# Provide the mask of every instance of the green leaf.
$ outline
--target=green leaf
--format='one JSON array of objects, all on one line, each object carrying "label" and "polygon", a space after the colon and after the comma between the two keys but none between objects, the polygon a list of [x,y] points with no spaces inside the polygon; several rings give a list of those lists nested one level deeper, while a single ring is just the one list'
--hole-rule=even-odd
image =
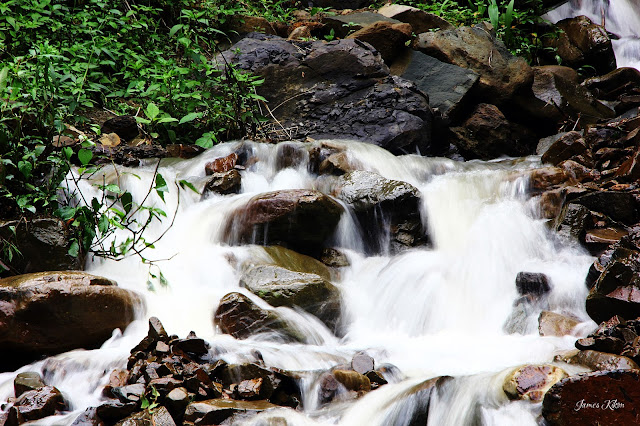
[{"label": "green leaf", "polygon": [[147,105],[146,112],[147,117],[151,120],[154,120],[155,118],[159,114],[160,110],[156,104],[152,102]]},{"label": "green leaf", "polygon": [[190,189],[197,194],[200,194],[193,184],[185,180],[181,180],[180,179],[179,184],[182,188],[186,187]]},{"label": "green leaf", "polygon": [[69,220],[75,217],[77,209],[77,208],[70,206],[64,206],[57,209],[56,213],[59,217],[65,221]]},{"label": "green leaf", "polygon": [[18,167],[19,171],[23,174],[26,179],[29,179],[31,176],[33,168],[33,166],[30,162],[24,161],[19,161],[18,163]]},{"label": "green leaf", "polygon": [[93,154],[90,150],[86,149],[80,149],[78,153],[78,158],[82,165],[86,166],[91,160],[93,158]]},{"label": "green leaf", "polygon": [[184,27],[184,25],[182,24],[175,24],[171,29],[169,33],[169,37],[173,37],[178,31]]},{"label": "green leaf", "polygon": [[79,253],[79,246],[78,242],[74,240],[71,244],[69,249],[68,250],[68,254],[73,257],[77,257]]},{"label": "green leaf", "polygon": [[159,118],[158,123],[178,122],[178,119],[171,117],[164,117],[160,119]]},{"label": "green leaf", "polygon": [[72,155],[73,155],[73,151],[72,148],[68,147],[66,147],[62,149],[62,151],[67,161],[69,161]]},{"label": "green leaf", "polygon": [[146,119],[142,117],[137,116],[135,117],[136,121],[137,122],[143,124],[150,124],[151,122],[151,120]]},{"label": "green leaf", "polygon": [[112,192],[118,194],[120,194],[122,191],[118,185],[116,184],[108,184],[100,187],[105,191]]},{"label": "green leaf", "polygon": [[168,192],[168,187],[166,182],[162,175],[159,173],[157,173],[155,179],[155,188],[156,192],[163,202],[165,201],[164,196],[165,193]]},{"label": "green leaf", "polygon": [[179,124],[184,124],[182,123],[190,122],[202,116],[202,113],[194,112],[193,112],[186,115],[180,119]]},{"label": "green leaf", "polygon": [[3,92],[6,86],[7,82],[9,68],[10,67],[6,66],[0,71],[0,93]]},{"label": "green leaf", "polygon": [[131,211],[133,203],[132,198],[132,194],[129,192],[124,192],[121,197],[120,199],[122,203],[124,209],[127,214]]},{"label": "green leaf", "polygon": [[110,222],[108,216],[103,214],[104,215],[101,215],[98,221],[98,229],[102,235],[106,234],[109,230],[109,226]]}]

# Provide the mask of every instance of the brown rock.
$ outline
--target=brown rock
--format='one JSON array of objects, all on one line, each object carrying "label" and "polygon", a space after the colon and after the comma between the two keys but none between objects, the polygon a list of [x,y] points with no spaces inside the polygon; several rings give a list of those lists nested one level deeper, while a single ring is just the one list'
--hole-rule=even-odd
[{"label": "brown rock", "polygon": [[565,371],[552,365],[526,365],[516,369],[508,376],[503,385],[503,390],[510,399],[515,399],[528,400],[534,402],[539,402],[543,400],[544,395],[554,384],[568,376]]},{"label": "brown rock", "polygon": [[225,24],[227,31],[233,31],[239,34],[244,34],[252,32],[259,32],[267,34],[276,35],[278,34],[276,26],[263,17],[242,15],[234,15],[236,16],[231,16]]},{"label": "brown rock", "polygon": [[640,178],[640,146],[627,160],[622,163],[615,173],[615,177],[625,182],[637,182]]},{"label": "brown rock", "polygon": [[298,40],[307,39],[311,38],[311,31],[309,27],[305,25],[296,28],[289,34],[288,39],[291,40]]},{"label": "brown rock", "polygon": [[332,373],[335,377],[337,381],[344,385],[347,390],[358,391],[362,391],[366,392],[371,390],[371,385],[370,381],[368,377],[362,374],[355,371],[347,370],[334,370]]},{"label": "brown rock", "polygon": [[5,361],[0,368],[10,368],[12,364],[21,365],[40,356],[55,354],[78,348],[90,348],[97,347],[110,337],[115,328],[124,329],[134,318],[134,309],[141,304],[140,299],[132,292],[117,287],[113,281],[81,272],[45,272],[0,279],[0,343],[5,353]]},{"label": "brown rock", "polygon": [[371,44],[381,55],[384,61],[388,64],[392,62],[405,47],[405,43],[411,39],[412,32],[411,25],[404,23],[395,24],[390,22],[380,21],[363,28],[347,36],[347,38],[353,38]]},{"label": "brown rock", "polygon": [[241,175],[237,170],[233,169],[226,172],[211,174],[211,178],[205,185],[202,197],[205,198],[208,193],[217,193],[223,195],[239,193],[241,188]]},{"label": "brown rock", "polygon": [[640,370],[617,370],[615,371],[601,371],[573,376],[558,382],[548,391],[543,400],[542,413],[546,421],[552,426],[575,425],[632,425],[640,422],[640,411],[637,406],[636,402],[640,397],[640,388],[637,384],[640,380]]},{"label": "brown rock", "polygon": [[158,426],[177,426],[167,408],[163,406],[160,406],[152,410],[146,410],[133,414],[127,418],[116,423],[116,426],[151,426],[149,425]]},{"label": "brown rock", "polygon": [[426,12],[420,9],[414,7],[398,4],[387,4],[378,10],[378,13],[389,18],[410,24],[414,33],[418,34],[426,32],[430,30],[439,29],[447,30],[455,28],[454,26],[445,20],[434,14]]},{"label": "brown rock", "polygon": [[558,167],[543,167],[545,168],[536,169],[531,172],[529,180],[532,188],[536,190],[544,190],[562,183],[566,182],[568,178],[566,171]]},{"label": "brown rock", "polygon": [[567,160],[575,155],[579,155],[586,151],[587,147],[585,142],[580,132],[572,131],[563,136],[550,146],[548,150],[542,155],[542,159],[543,163],[550,163],[554,165],[559,165],[562,161]]},{"label": "brown rock", "polygon": [[195,402],[188,405],[186,409],[184,419],[189,422],[196,423],[202,425],[216,425],[220,424],[233,415],[245,413],[251,413],[255,414],[270,409],[279,407],[266,401],[238,401],[223,399],[213,399],[205,401]]},{"label": "brown rock", "polygon": [[579,353],[569,359],[569,363],[582,365],[594,370],[604,370],[608,371],[634,369],[639,369],[638,365],[631,359],[625,356],[621,356],[608,353],[590,350],[585,350],[577,352]]},{"label": "brown rock", "polygon": [[57,388],[49,386],[45,386],[36,390],[28,391],[24,393],[16,400],[12,409],[16,410],[19,423],[26,421],[30,421],[39,419],[53,415],[58,411],[63,411],[67,406],[61,393]]},{"label": "brown rock", "polygon": [[557,189],[555,190],[547,191],[541,194],[538,201],[540,216],[545,219],[553,219],[557,217],[561,214],[564,201],[566,197],[564,189]]},{"label": "brown rock", "polygon": [[14,394],[16,398],[20,397],[23,393],[34,390],[37,390],[45,386],[45,384],[40,374],[36,372],[32,371],[26,371],[18,374],[14,380]]},{"label": "brown rock", "polygon": [[538,319],[538,324],[539,334],[542,336],[557,336],[559,337],[567,335],[571,335],[574,329],[581,321],[556,313],[547,311],[542,311]]},{"label": "brown rock", "polygon": [[232,153],[225,157],[217,158],[210,162],[206,163],[205,167],[205,171],[206,175],[211,175],[215,173],[222,173],[227,172],[234,168],[238,160],[238,156],[236,153]]},{"label": "brown rock", "polygon": [[596,229],[588,230],[585,236],[585,243],[600,243],[609,245],[618,242],[624,236],[628,235],[628,231],[623,229],[615,228],[602,228]]}]

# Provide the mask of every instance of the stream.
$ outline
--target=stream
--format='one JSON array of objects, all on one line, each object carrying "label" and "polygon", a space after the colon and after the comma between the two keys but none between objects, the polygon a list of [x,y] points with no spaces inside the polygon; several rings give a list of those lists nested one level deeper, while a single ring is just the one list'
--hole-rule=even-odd
[{"label": "stream", "polygon": [[[171,187],[164,206],[154,193],[148,201],[171,213],[178,208],[175,222],[147,257],[167,260],[157,263],[170,284],[165,288],[155,284],[153,292],[146,287],[150,269],[134,257],[119,262],[97,258],[89,259],[86,271],[116,280],[120,286],[143,294],[147,310],[121,334],[118,330],[99,350],[70,352],[24,367],[17,371],[42,371],[47,383],[61,390],[75,411],[71,414],[39,420],[37,424],[69,425],[85,407],[97,405],[111,369],[125,366],[130,349],[147,333],[147,317],[159,316],[168,332],[183,336],[192,331],[209,342],[217,356],[228,362],[254,362],[254,350],[259,350],[267,366],[302,372],[303,413],[283,408],[258,415],[253,425],[274,416],[287,418],[287,424],[406,425],[421,402],[420,384],[434,377],[453,376],[431,399],[428,424],[446,425],[475,424],[536,424],[541,404],[509,401],[502,390],[503,379],[512,368],[522,364],[551,362],[557,353],[573,348],[576,336],[541,337],[537,331],[538,316],[543,309],[579,318],[583,322],[575,332],[585,336],[595,325],[583,310],[587,289],[583,282],[593,258],[572,242],[559,240],[538,217],[536,203],[529,197],[527,171],[540,166],[539,157],[463,162],[412,155],[397,157],[375,146],[354,142],[328,141],[334,145],[347,147],[349,159],[360,164],[361,168],[413,184],[422,194],[421,215],[431,235],[434,247],[409,250],[396,255],[367,256],[363,250],[363,233],[381,231],[360,229],[349,213],[344,214],[332,243],[348,255],[352,266],[341,268],[340,279],[334,281],[343,298],[345,337],[338,339],[315,317],[286,308],[277,308],[296,321],[308,337],[307,344],[285,344],[259,335],[242,341],[215,331],[211,318],[221,297],[235,290],[257,299],[239,285],[239,267],[231,265],[269,256],[260,246],[230,246],[222,242],[222,230],[231,212],[257,193],[282,189],[305,188],[331,193],[335,178],[310,174],[305,161],[295,168],[277,169],[279,146],[244,142],[258,161],[242,173],[242,191],[239,195],[212,196],[200,201],[200,196],[189,190],[177,191],[171,181],[186,180],[202,188],[205,163],[235,151],[243,142],[221,144],[192,160],[163,160],[159,170]],[[388,384],[358,400],[319,407],[316,378],[321,371],[346,362],[358,351],[366,351],[379,365],[390,364],[398,368]],[[543,302],[522,309],[514,282],[519,271],[540,272],[548,275],[553,289]],[[121,183],[137,200],[144,198],[156,164],[150,163],[145,168],[120,169]],[[14,372],[0,375],[0,401],[11,396]],[[151,237],[167,230],[168,220],[147,230]],[[86,193],[97,190],[84,180],[80,188]],[[106,179],[115,179],[115,173],[106,168]]]}]

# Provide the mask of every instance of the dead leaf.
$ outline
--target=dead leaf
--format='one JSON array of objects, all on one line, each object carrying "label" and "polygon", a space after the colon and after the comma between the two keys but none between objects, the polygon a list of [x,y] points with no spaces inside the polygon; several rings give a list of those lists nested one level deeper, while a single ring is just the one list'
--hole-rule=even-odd
[{"label": "dead leaf", "polygon": [[108,133],[103,135],[102,135],[99,140],[100,143],[104,146],[112,147],[115,146],[119,145],[121,142],[120,137],[115,133]]}]

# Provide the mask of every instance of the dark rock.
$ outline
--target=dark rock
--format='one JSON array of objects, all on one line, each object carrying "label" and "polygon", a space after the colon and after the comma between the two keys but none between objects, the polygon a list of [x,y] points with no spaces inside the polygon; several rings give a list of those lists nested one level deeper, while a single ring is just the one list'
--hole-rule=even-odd
[{"label": "dark rock", "polygon": [[[2,262],[7,262],[11,268],[19,273],[29,273],[56,270],[72,270],[81,269],[81,261],[79,257],[73,257],[68,254],[71,238],[71,233],[64,221],[56,217],[38,217],[34,218],[24,218],[20,220],[0,221],[0,237],[14,244],[21,254],[16,256],[8,263],[4,258]],[[15,233],[11,230],[15,228]]]},{"label": "dark rock", "polygon": [[235,166],[238,160],[238,156],[236,153],[232,153],[225,157],[217,158],[210,162],[206,163],[205,168],[205,173],[207,176],[211,175],[215,173],[224,173],[232,170]]},{"label": "dark rock", "polygon": [[374,359],[370,356],[363,352],[357,352],[353,357],[351,363],[351,368],[355,371],[361,374],[365,374],[373,370],[374,370]]},{"label": "dark rock", "polygon": [[122,115],[110,119],[104,122],[101,128],[101,134],[116,133],[123,141],[130,141],[139,135],[138,124],[134,116],[130,115]]},{"label": "dark rock", "polygon": [[593,23],[590,19],[585,16],[579,16],[574,18],[570,18],[559,21],[556,25],[562,32],[557,39],[550,38],[546,41],[550,45],[557,48],[557,54],[562,58],[563,64],[575,68],[587,65],[594,67],[598,75],[604,74],[616,69],[616,61],[612,46],[611,40],[604,27]]},{"label": "dark rock", "polygon": [[543,163],[550,163],[554,165],[557,165],[563,161],[573,157],[573,156],[581,154],[587,150],[586,142],[584,140],[581,133],[576,131],[572,131],[565,134],[557,140],[546,150],[542,156]]},{"label": "dark rock", "polygon": [[529,177],[530,186],[535,190],[545,190],[565,182],[569,179],[566,172],[562,169],[558,167],[545,167],[533,170],[530,174]]},{"label": "dark rock", "polygon": [[96,413],[99,418],[107,423],[111,424],[125,418],[130,415],[136,410],[138,403],[132,402],[123,403],[117,400],[107,400],[96,408]]},{"label": "dark rock", "polygon": [[134,293],[118,287],[110,280],[81,272],[45,272],[0,279],[0,343],[4,351],[3,369],[22,365],[43,355],[55,354],[79,348],[93,348],[98,346],[110,337],[114,328],[124,329],[134,318],[134,309],[142,302]]},{"label": "dark rock", "polygon": [[278,170],[288,168],[296,168],[306,163],[309,156],[307,148],[304,143],[294,142],[282,142],[277,145],[276,160],[276,167]]},{"label": "dark rock", "polygon": [[338,203],[329,197],[317,191],[311,190],[283,190],[263,194],[253,197],[246,205],[235,212],[226,227],[225,236],[227,241],[237,243],[282,244],[300,252],[308,253],[320,250],[322,244],[334,231],[340,219],[343,209]]},{"label": "dark rock", "polygon": [[274,35],[278,35],[278,28],[275,22],[269,22],[265,17],[241,15],[230,15],[224,23],[223,26],[227,34],[245,34],[253,32],[257,32]]},{"label": "dark rock", "polygon": [[233,415],[240,413],[249,413],[256,414],[269,409],[277,408],[277,406],[266,401],[238,401],[223,399],[212,399],[207,401],[194,402],[188,405],[186,409],[184,419],[186,421],[203,425],[216,425],[220,424]]},{"label": "dark rock", "polygon": [[461,126],[452,128],[455,137],[451,140],[465,158],[487,160],[504,156],[512,156],[516,157],[528,155],[534,152],[537,141],[537,137],[528,129],[521,125],[507,120],[503,113],[495,105],[487,104],[479,104]]},{"label": "dark rock", "polygon": [[420,52],[412,51],[408,56],[392,66],[391,72],[415,83],[417,87],[429,96],[429,105],[440,113],[447,123],[456,120],[471,102],[469,94],[480,76],[475,71],[447,63]]},{"label": "dark rock", "polygon": [[172,416],[179,421],[181,420],[184,414],[186,408],[190,401],[188,393],[186,389],[182,387],[171,390],[167,396],[165,400],[165,404]]},{"label": "dark rock", "polygon": [[564,370],[552,365],[527,365],[517,368],[508,375],[503,384],[503,390],[508,397],[513,400],[527,400],[533,402],[541,402],[545,394],[554,384],[568,376]]},{"label": "dark rock", "polygon": [[133,414],[125,419],[116,423],[116,426],[177,426],[166,407],[162,406],[159,406],[152,410],[146,410]]},{"label": "dark rock", "polygon": [[133,384],[130,385],[113,388],[112,392],[121,402],[125,403],[132,402],[136,403],[140,401],[145,392],[145,385],[141,384]]},{"label": "dark rock", "polygon": [[406,48],[405,43],[411,39],[412,32],[411,25],[404,23],[394,23],[383,21],[378,21],[355,32],[345,38],[357,39],[373,46],[380,54],[383,60],[388,64],[390,63]]},{"label": "dark rock", "polygon": [[41,376],[38,372],[30,371],[26,371],[18,374],[14,380],[14,394],[17,399],[20,396],[24,393],[28,391],[36,390],[40,388],[46,386]]},{"label": "dark rock", "polygon": [[386,17],[410,24],[414,33],[418,34],[437,29],[449,30],[454,28],[454,26],[445,20],[435,14],[429,13],[414,7],[398,4],[386,4],[378,10],[378,13]]},{"label": "dark rock", "polygon": [[625,224],[630,225],[634,224],[638,219],[638,203],[634,195],[628,192],[606,191],[596,191],[576,198],[573,202],[584,206],[592,211],[600,212],[608,216],[615,221],[619,221]]},{"label": "dark rock", "polygon": [[635,402],[640,398],[640,387],[636,386],[640,378],[640,370],[617,370],[615,371],[601,371],[573,376],[558,382],[548,391],[543,400],[542,413],[546,421],[551,425],[593,425],[597,424],[616,425],[630,425],[640,422],[640,413],[637,409]]},{"label": "dark rock", "polygon": [[571,335],[576,326],[581,322],[579,320],[556,313],[547,311],[542,311],[539,316],[538,321],[538,328],[540,336],[554,336],[561,337],[567,335]]},{"label": "dark rock", "polygon": [[286,339],[297,341],[304,341],[304,337],[293,331],[289,324],[272,311],[262,309],[245,296],[239,293],[230,293],[222,298],[214,316],[214,324],[220,327],[221,331],[239,339],[243,339],[259,333],[270,332],[276,333]]},{"label": "dark rock", "polygon": [[105,424],[97,415],[97,411],[95,407],[91,407],[86,409],[83,413],[78,416],[70,426],[105,426]]},{"label": "dark rock", "polygon": [[[569,133],[570,132],[562,132],[546,137],[540,139],[536,148],[536,155],[542,155],[557,141]],[[583,132],[578,132],[581,134]]]},{"label": "dark rock", "polygon": [[275,307],[284,306],[292,308],[297,306],[317,317],[333,330],[337,327],[341,311],[340,294],[336,287],[318,275],[291,271],[277,266],[263,265],[251,268],[244,273],[240,280],[240,285],[247,289]]},{"label": "dark rock", "polygon": [[236,169],[221,173],[214,173],[204,186],[203,197],[204,199],[208,193],[215,193],[223,195],[236,194],[240,192],[241,188],[241,175]]},{"label": "dark rock", "polygon": [[594,243],[610,245],[620,241],[620,239],[628,234],[627,230],[622,229],[612,228],[600,228],[587,231],[585,238],[585,243]]},{"label": "dark rock", "polygon": [[592,350],[610,353],[620,353],[624,346],[624,340],[613,337],[605,336],[599,336],[597,337],[590,337],[577,340],[575,345],[577,349],[584,350]]},{"label": "dark rock", "polygon": [[622,248],[618,248],[591,290],[586,302],[587,314],[597,322],[605,321],[615,315],[619,315],[625,318],[636,318],[640,316],[640,252],[634,251]]},{"label": "dark rock", "polygon": [[587,90],[576,82],[565,79],[561,74],[557,73],[557,68],[539,67],[534,67],[534,79],[532,87],[533,94],[539,102],[538,108],[543,111],[537,113],[553,118],[555,122],[560,123],[565,117],[570,117],[575,120],[580,119],[580,123],[594,123],[600,119],[607,118],[612,118],[616,115],[614,111],[600,102]]},{"label": "dark rock", "polygon": [[523,58],[513,56],[500,41],[483,28],[479,27],[461,27],[454,29],[420,34],[414,45],[414,48],[447,63],[470,69],[480,74],[477,87],[480,98],[490,99],[499,105],[509,99],[516,93],[524,88],[529,88],[533,80],[533,71]]},{"label": "dark rock", "polygon": [[[279,106],[273,111],[280,124],[276,126],[284,137],[274,133],[272,137],[288,139],[310,137],[315,139],[328,138],[348,138],[378,145],[394,153],[426,153],[430,147],[432,113],[426,96],[411,83],[397,77],[389,76],[389,71],[376,51],[369,45],[353,39],[336,40],[328,43],[320,42],[294,42],[267,36],[252,35],[239,42],[223,54],[228,62],[237,63],[239,67],[265,78],[265,83],[258,88],[258,94],[265,97],[270,104]],[[220,57],[218,63],[224,63]]]},{"label": "dark rock", "polygon": [[325,373],[318,379],[320,388],[319,395],[320,403],[325,404],[331,402],[340,392],[340,383],[332,373]]},{"label": "dark rock", "polygon": [[198,338],[193,332],[185,339],[181,339],[171,342],[174,346],[185,352],[194,354],[199,355],[203,355],[208,353],[209,349],[209,345],[202,338]]},{"label": "dark rock", "polygon": [[358,12],[340,15],[332,15],[324,16],[322,20],[326,31],[334,30],[335,37],[345,38],[352,32],[356,32],[379,22],[385,22],[392,25],[397,24],[402,24],[401,21],[387,17],[378,13],[365,11],[366,12]]},{"label": "dark rock", "polygon": [[149,324],[148,337],[156,341],[168,341],[168,335],[159,319],[156,317],[150,317],[149,320]]},{"label": "dark rock", "polygon": [[109,164],[114,163],[130,167],[137,167],[141,165],[141,160],[151,158],[163,158],[167,157],[167,153],[166,149],[158,145],[149,145],[145,144],[136,146],[130,146],[121,144],[121,145],[110,147],[111,146],[96,145],[93,149],[96,164]]},{"label": "dark rock", "polygon": [[620,370],[639,369],[638,365],[631,359],[625,356],[621,356],[608,353],[589,350],[582,350],[568,361],[572,364],[577,364],[585,366],[593,370],[604,370],[609,371]]},{"label": "dark rock", "polygon": [[383,385],[388,384],[388,382],[379,371],[370,371],[365,374],[366,376],[370,381],[371,385],[371,389],[374,390]]},{"label": "dark rock", "polygon": [[13,407],[16,411],[17,417],[19,423],[36,420],[56,414],[56,412],[66,410],[66,404],[61,393],[57,388],[49,386],[45,386],[38,389],[25,392],[14,402]]},{"label": "dark rock", "polygon": [[540,296],[547,293],[551,290],[547,276],[542,273],[518,272],[515,282],[518,293],[521,295],[531,294],[535,296]]},{"label": "dark rock", "polygon": [[629,109],[631,103],[625,100],[630,97],[639,94],[640,80],[640,71],[634,68],[624,67],[613,70],[605,75],[587,79],[582,84],[598,98],[603,100],[621,102],[616,108],[617,112],[621,113]]},{"label": "dark rock", "polygon": [[166,146],[167,156],[172,157],[186,159],[194,158],[200,154],[205,151],[205,148],[197,145],[191,144],[171,144]]},{"label": "dark rock", "polygon": [[346,255],[342,252],[336,249],[332,248],[323,249],[320,261],[326,265],[330,267],[345,267],[350,266],[350,262]]},{"label": "dark rock", "polygon": [[591,219],[591,212],[585,207],[579,204],[571,203],[567,204],[558,218],[556,228],[557,233],[566,238],[571,238],[579,240],[583,238]]},{"label": "dark rock", "polygon": [[[383,238],[375,233],[367,233],[366,242],[369,250],[373,252],[388,250],[387,244],[397,243],[408,246],[415,246],[427,243],[428,239],[422,225],[420,215],[420,192],[410,184],[400,181],[387,179],[373,172],[359,170],[341,176],[338,181],[337,196],[353,208],[361,227],[366,230],[377,229],[382,230]],[[409,238],[406,242],[400,238],[405,233]]]}]

